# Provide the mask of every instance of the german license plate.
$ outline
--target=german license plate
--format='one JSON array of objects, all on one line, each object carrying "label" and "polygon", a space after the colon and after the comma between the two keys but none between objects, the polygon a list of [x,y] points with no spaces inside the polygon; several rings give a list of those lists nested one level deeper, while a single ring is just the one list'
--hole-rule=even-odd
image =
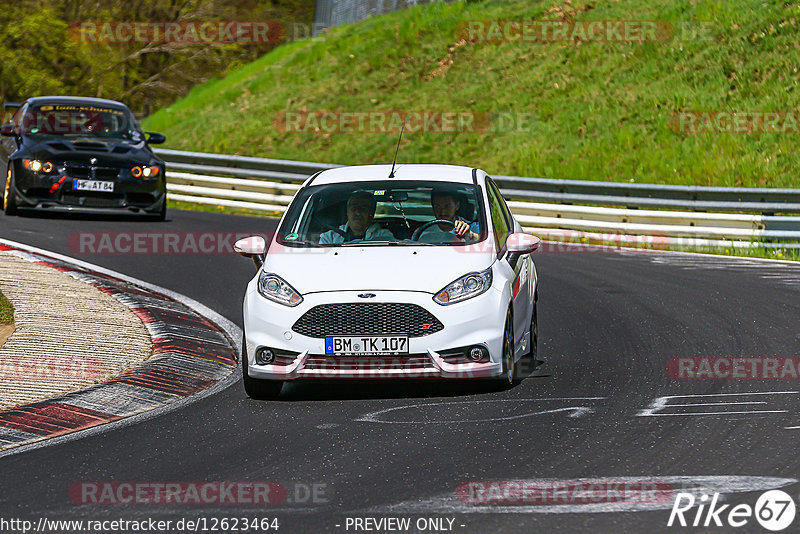
[{"label": "german license plate", "polygon": [[359,355],[391,355],[408,354],[409,349],[408,336],[362,336],[358,337],[348,336],[327,336],[325,339],[325,350],[326,354]]},{"label": "german license plate", "polygon": [[112,192],[114,191],[114,182],[90,180],[73,179],[73,190],[89,191]]}]

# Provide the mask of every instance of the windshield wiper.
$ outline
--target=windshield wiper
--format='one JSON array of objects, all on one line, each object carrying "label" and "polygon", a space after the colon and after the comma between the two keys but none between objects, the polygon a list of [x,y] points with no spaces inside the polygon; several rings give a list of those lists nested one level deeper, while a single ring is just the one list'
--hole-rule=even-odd
[{"label": "windshield wiper", "polygon": [[284,240],[284,246],[290,246],[295,244],[302,245],[309,247],[319,248],[324,246],[320,244],[315,242],[299,240],[289,241]]},{"label": "windshield wiper", "polygon": [[365,246],[382,245],[399,246],[403,243],[396,241],[383,241],[361,240],[353,241],[342,243],[341,246]]}]

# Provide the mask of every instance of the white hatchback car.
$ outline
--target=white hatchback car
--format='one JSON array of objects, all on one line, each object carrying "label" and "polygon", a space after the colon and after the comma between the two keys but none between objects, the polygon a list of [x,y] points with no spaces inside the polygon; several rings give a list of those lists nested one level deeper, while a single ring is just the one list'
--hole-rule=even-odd
[{"label": "white hatchback car", "polygon": [[339,378],[402,379],[489,379],[508,387],[522,378],[521,367],[534,368],[537,345],[537,275],[531,255],[539,246],[539,238],[522,232],[492,179],[480,169],[443,165],[401,165],[392,173],[389,165],[339,167],[314,174],[298,190],[272,238],[252,237],[237,241],[235,251],[256,261],[258,272],[248,285],[244,302],[243,382],[248,395],[255,398],[277,397],[284,381]]}]

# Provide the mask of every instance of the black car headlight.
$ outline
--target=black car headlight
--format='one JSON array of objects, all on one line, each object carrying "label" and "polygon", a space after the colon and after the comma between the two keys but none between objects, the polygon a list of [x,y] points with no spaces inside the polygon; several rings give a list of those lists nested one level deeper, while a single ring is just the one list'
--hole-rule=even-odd
[{"label": "black car headlight", "polygon": [[161,171],[159,167],[155,165],[149,166],[136,166],[131,169],[131,175],[135,178],[154,178],[158,176]]},{"label": "black car headlight", "polygon": [[22,162],[24,168],[33,172],[52,173],[55,169],[54,165],[48,161],[43,161],[36,159],[23,159]]}]

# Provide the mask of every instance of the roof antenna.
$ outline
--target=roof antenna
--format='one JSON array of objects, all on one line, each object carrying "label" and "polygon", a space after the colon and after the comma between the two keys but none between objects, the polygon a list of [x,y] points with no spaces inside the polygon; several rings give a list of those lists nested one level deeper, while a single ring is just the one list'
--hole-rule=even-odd
[{"label": "roof antenna", "polygon": [[405,124],[405,121],[401,127],[401,131],[399,137],[395,155],[394,160],[392,164],[392,168],[390,174],[388,178],[394,178],[395,176],[395,167],[399,150],[399,148],[403,133]]}]

